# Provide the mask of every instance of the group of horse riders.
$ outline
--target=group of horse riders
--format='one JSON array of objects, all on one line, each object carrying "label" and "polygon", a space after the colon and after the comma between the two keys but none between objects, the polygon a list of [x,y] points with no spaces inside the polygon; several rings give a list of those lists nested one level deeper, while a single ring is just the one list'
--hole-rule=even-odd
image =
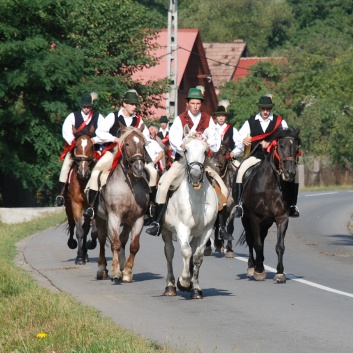
[{"label": "group of horse riders", "polygon": [[[188,125],[192,132],[202,133],[207,137],[207,141],[211,153],[218,151],[223,140],[230,140],[230,157],[238,168],[235,187],[235,217],[242,217],[243,211],[241,202],[242,180],[246,170],[262,160],[271,139],[271,135],[278,129],[287,129],[288,125],[283,118],[272,113],[273,103],[271,95],[261,96],[257,104],[260,111],[255,115],[250,117],[243,125],[239,131],[227,122],[227,104],[220,102],[214,115],[216,121],[209,115],[201,110],[204,99],[202,91],[198,88],[190,88],[187,97],[187,110],[176,117],[168,132],[168,120],[165,116],[160,119],[160,128],[158,134],[152,128],[148,129],[145,123],[143,134],[147,139],[146,151],[149,157],[149,162],[145,165],[150,175],[149,184],[151,191],[151,200],[155,202],[156,206],[154,219],[146,229],[147,234],[156,236],[160,235],[165,210],[168,202],[169,190],[182,165],[179,159],[186,158],[181,147],[183,142],[184,134],[184,126]],[[100,156],[92,171],[91,176],[87,184],[89,208],[84,211],[84,217],[94,218],[97,208],[98,194],[101,187],[100,176],[102,172],[107,172],[114,167],[117,151],[121,149],[120,132],[120,124],[137,128],[144,124],[141,116],[137,114],[137,107],[139,103],[139,96],[135,90],[128,90],[123,97],[122,107],[117,111],[109,113],[105,118],[98,112],[93,111],[93,106],[96,95],[87,93],[83,94],[79,103],[81,110],[70,113],[63,123],[62,132],[65,143],[65,149],[60,158],[64,160],[59,179],[61,187],[61,193],[56,198],[54,206],[62,206],[64,202],[64,195],[69,182],[69,174],[73,161],[71,152],[75,139],[73,132],[73,126],[79,131],[93,131],[92,141],[96,150]],[[226,207],[228,191],[222,179],[209,165],[206,170],[216,189],[221,206],[219,210]],[[299,211],[297,206],[298,184],[297,172],[291,195],[289,217],[299,217]],[[172,162],[168,166],[161,164],[164,154],[163,145],[167,145],[167,150],[172,151]],[[234,238],[226,231],[225,219],[219,230],[220,237],[226,240]],[[245,147],[250,147],[250,156],[244,156]],[[246,157],[241,164],[234,157]],[[162,175],[157,185],[157,178],[158,168]]]}]

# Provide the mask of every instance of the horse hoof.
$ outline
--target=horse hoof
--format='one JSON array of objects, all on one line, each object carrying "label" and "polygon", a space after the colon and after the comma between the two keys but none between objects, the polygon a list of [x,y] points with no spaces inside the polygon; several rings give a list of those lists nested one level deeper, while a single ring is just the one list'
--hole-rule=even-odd
[{"label": "horse hoof", "polygon": [[194,289],[194,292],[191,298],[194,299],[203,299],[202,291],[197,289]]},{"label": "horse hoof", "polygon": [[176,288],[173,286],[167,286],[165,289],[164,295],[169,296],[175,296],[177,295],[176,291]]},{"label": "horse hoof", "polygon": [[193,287],[192,283],[190,283],[188,287],[185,287],[181,285],[179,278],[178,279],[177,283],[177,287],[180,291],[187,292],[191,292],[191,291]]},{"label": "horse hoof", "polygon": [[256,281],[264,281],[266,278],[266,271],[264,270],[263,272],[259,273],[255,271],[254,272],[254,276],[253,276]]},{"label": "horse hoof", "polygon": [[97,244],[97,240],[89,240],[88,242],[87,240],[86,246],[88,250],[94,250],[96,248]]},{"label": "horse hoof", "polygon": [[284,274],[280,274],[278,273],[274,276],[273,280],[277,282],[278,283],[286,283],[286,278]]},{"label": "horse hoof", "polygon": [[254,268],[248,268],[247,271],[247,278],[250,278],[254,276]]},{"label": "horse hoof", "polygon": [[76,257],[75,262],[76,265],[85,265],[86,263],[85,258],[81,257]]},{"label": "horse hoof", "polygon": [[108,270],[107,270],[103,268],[101,270],[100,268],[97,272],[97,274],[96,279],[98,280],[102,280],[108,278]]},{"label": "horse hoof", "polygon": [[215,250],[216,253],[220,253],[223,254],[224,252],[224,247],[216,247]]},{"label": "horse hoof", "polygon": [[76,249],[78,244],[76,240],[74,239],[69,239],[67,243],[68,247],[71,249]]},{"label": "horse hoof", "polygon": [[204,256],[211,256],[212,254],[212,248],[210,247],[206,247],[204,251]]},{"label": "horse hoof", "polygon": [[225,255],[226,258],[234,258],[235,257],[235,253],[232,251],[227,251]]}]

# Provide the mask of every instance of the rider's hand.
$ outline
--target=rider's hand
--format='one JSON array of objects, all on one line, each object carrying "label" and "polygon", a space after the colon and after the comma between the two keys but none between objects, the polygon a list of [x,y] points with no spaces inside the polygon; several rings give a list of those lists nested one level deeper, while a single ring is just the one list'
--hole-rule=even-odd
[{"label": "rider's hand", "polygon": [[265,149],[269,146],[270,142],[262,141],[261,141],[260,145],[261,145],[263,149]]},{"label": "rider's hand", "polygon": [[117,145],[119,148],[120,150],[121,146],[121,140],[117,137],[115,137],[114,142],[118,144]]}]

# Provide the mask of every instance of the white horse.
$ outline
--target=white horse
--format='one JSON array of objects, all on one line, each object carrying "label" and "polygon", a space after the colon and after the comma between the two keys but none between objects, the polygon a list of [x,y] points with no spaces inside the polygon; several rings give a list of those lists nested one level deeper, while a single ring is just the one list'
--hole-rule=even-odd
[{"label": "white horse", "polygon": [[208,149],[204,136],[196,133],[193,136],[187,135],[189,131],[188,127],[184,130],[186,138],[182,146],[184,150],[184,157],[180,162],[184,165],[172,186],[176,189],[170,198],[168,204],[162,231],[162,237],[165,243],[164,249],[167,262],[167,285],[164,294],[168,296],[176,296],[175,278],[173,272],[173,266],[174,248],[173,241],[179,241],[181,248],[181,252],[183,259],[183,269],[181,277],[178,278],[177,285],[179,290],[193,292],[192,299],[202,299],[203,297],[198,280],[200,267],[203,261],[204,250],[207,242],[210,238],[218,212],[218,199],[215,191],[205,174],[205,167],[207,163],[206,153]]}]

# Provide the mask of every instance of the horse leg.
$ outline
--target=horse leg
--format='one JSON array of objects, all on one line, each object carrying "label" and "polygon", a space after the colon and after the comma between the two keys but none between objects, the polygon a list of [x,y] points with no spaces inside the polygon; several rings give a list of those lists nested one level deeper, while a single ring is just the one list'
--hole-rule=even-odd
[{"label": "horse leg", "polygon": [[120,266],[119,255],[121,247],[120,234],[120,230],[121,220],[112,211],[108,216],[108,232],[111,236],[111,248],[113,256],[112,262],[111,273],[110,277],[112,281],[121,280],[122,276],[123,276],[121,270]]},{"label": "horse leg", "polygon": [[254,242],[254,248],[256,255],[255,261],[254,278],[257,281],[262,281],[266,279],[266,272],[264,266],[264,253],[263,255],[264,247],[264,240],[267,234],[268,226],[262,226],[265,228],[261,228],[258,221],[253,219],[252,223],[252,227]]},{"label": "horse leg", "polygon": [[192,244],[193,253],[192,262],[193,266],[192,273],[193,293],[191,297],[193,299],[203,299],[203,295],[199,283],[199,276],[200,268],[202,264],[203,260],[203,250],[207,241],[210,237],[212,232],[212,228],[206,231],[206,235],[201,237],[196,240],[193,237]]},{"label": "horse leg", "polygon": [[211,240],[209,239],[206,245],[204,252],[204,256],[211,256],[212,254]]},{"label": "horse leg", "polygon": [[246,242],[248,246],[248,255],[249,255],[248,259],[247,278],[250,278],[254,276],[255,261],[253,253],[254,251],[254,239],[249,220],[245,215],[242,218],[242,222],[244,229]]},{"label": "horse leg", "polygon": [[219,236],[219,228],[220,224],[219,215],[218,213],[215,223],[214,228],[214,242],[215,252],[218,253],[224,253],[224,243],[223,239],[220,239]]},{"label": "horse leg", "polygon": [[289,223],[288,218],[278,224],[277,225],[277,235],[276,252],[278,257],[277,272],[272,280],[277,281],[277,283],[286,283],[286,278],[284,273],[283,258],[284,253],[285,249],[284,240],[288,225],[288,224]]},{"label": "horse leg", "polygon": [[183,268],[181,277],[178,278],[177,285],[178,289],[182,291],[191,291],[192,285],[190,275],[190,261],[192,254],[192,250],[190,245],[188,241],[190,234],[190,230],[181,224],[179,224],[178,231],[178,236],[181,247],[181,253],[183,260]]},{"label": "horse leg", "polygon": [[73,208],[73,216],[75,220],[76,232],[76,237],[78,244],[77,256],[75,260],[75,264],[77,264],[82,265],[86,263],[86,257],[87,253],[86,244],[86,237],[85,232],[87,231],[88,233],[87,226],[88,225],[83,224],[82,221],[82,207],[80,207],[80,205],[76,203]]},{"label": "horse leg", "polygon": [[97,244],[98,234],[98,232],[96,224],[96,220],[94,218],[92,221],[91,235],[91,239],[87,241],[86,246],[88,250],[92,250],[96,248]]},{"label": "horse leg", "polygon": [[228,258],[234,258],[235,256],[235,254],[232,247],[232,241],[230,240],[227,241],[225,257]]},{"label": "horse leg", "polygon": [[107,263],[105,255],[105,249],[107,233],[107,223],[104,219],[97,218],[96,223],[98,236],[98,240],[100,245],[100,250],[98,260],[98,266],[97,277],[95,277],[99,280],[106,279],[108,276]]},{"label": "horse leg", "polygon": [[71,199],[69,198],[67,198],[65,202],[65,210],[67,217],[68,221],[68,225],[69,237],[67,244],[70,249],[72,249],[72,250],[77,248],[77,243],[76,239],[74,239],[75,224],[75,220],[73,216],[71,203]]},{"label": "horse leg", "polygon": [[166,258],[167,264],[167,269],[166,286],[165,290],[164,295],[169,296],[176,296],[176,292],[175,279],[173,269],[173,261],[175,249],[173,244],[172,237],[172,233],[168,230],[163,230],[162,233],[162,238],[164,242],[164,253]]},{"label": "horse leg", "polygon": [[[141,216],[135,223],[133,227],[124,224],[123,230],[120,236],[121,242],[120,259],[120,265],[123,272],[123,276],[122,281],[128,283],[132,282],[133,278],[133,271],[132,271],[134,264],[134,260],[136,255],[139,250],[140,246],[140,234],[143,226],[144,220],[144,216]],[[125,254],[125,247],[129,237],[130,231],[131,233],[130,253],[128,258],[126,261]]]}]

